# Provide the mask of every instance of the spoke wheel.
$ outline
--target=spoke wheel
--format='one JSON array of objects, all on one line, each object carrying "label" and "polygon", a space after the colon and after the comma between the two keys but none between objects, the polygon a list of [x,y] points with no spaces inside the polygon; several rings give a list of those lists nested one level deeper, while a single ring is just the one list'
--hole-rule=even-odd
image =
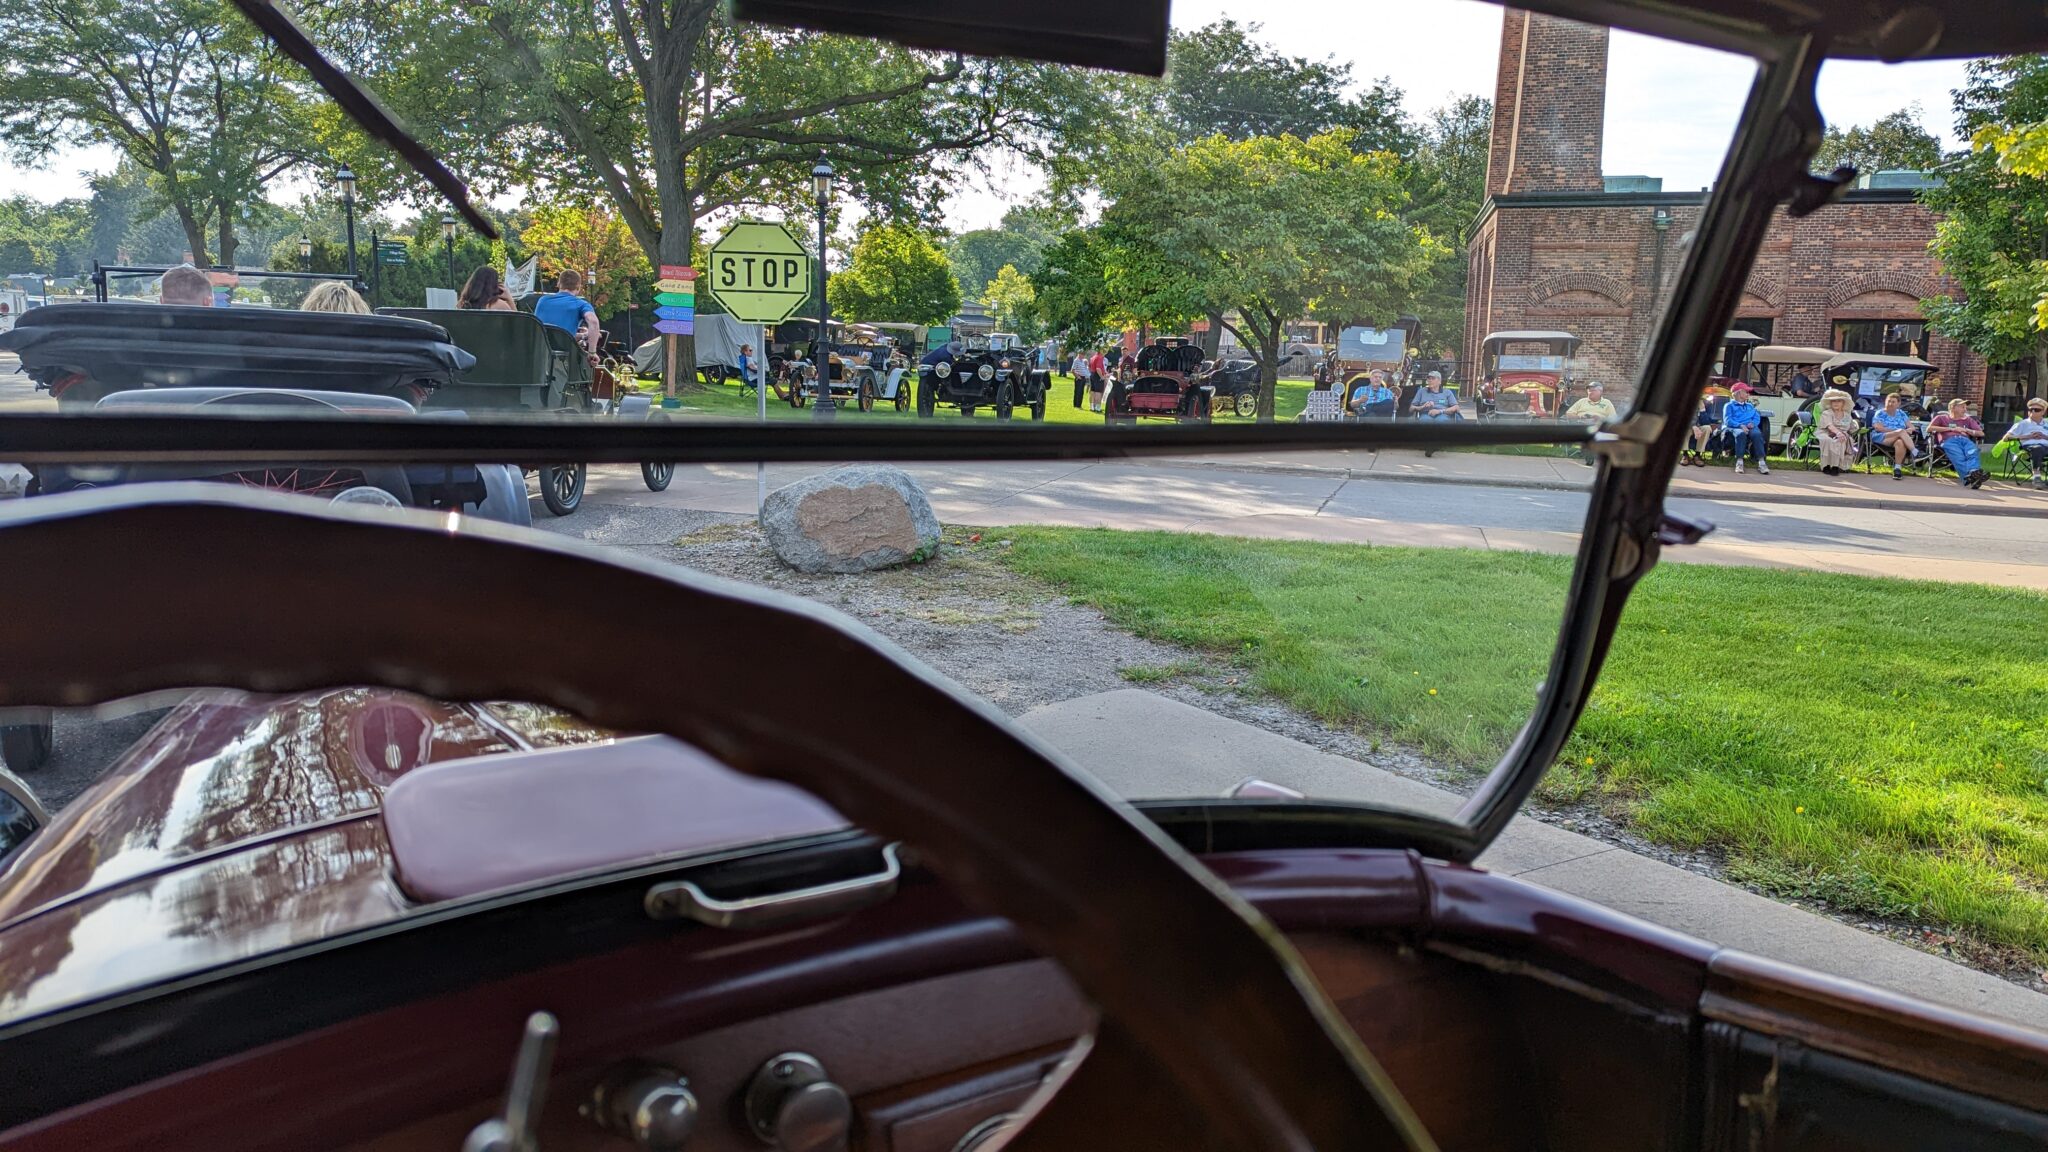
[{"label": "spoke wheel", "polygon": [[587,465],[578,463],[568,465],[542,466],[539,471],[540,488],[544,504],[554,516],[563,517],[573,514],[581,503],[587,472]]},{"label": "spoke wheel", "polygon": [[673,462],[642,462],[641,467],[644,483],[650,491],[660,492],[668,487],[673,477],[675,466]]},{"label": "spoke wheel", "polygon": [[1250,418],[1255,416],[1257,412],[1259,396],[1256,389],[1239,392],[1234,399],[1233,406],[1236,415],[1243,418]]}]

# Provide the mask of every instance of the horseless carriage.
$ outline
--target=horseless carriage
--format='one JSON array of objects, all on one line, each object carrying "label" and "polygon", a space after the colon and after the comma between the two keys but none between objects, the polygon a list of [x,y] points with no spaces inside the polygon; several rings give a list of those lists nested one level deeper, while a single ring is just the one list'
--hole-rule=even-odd
[{"label": "horseless carriage", "polygon": [[1201,383],[1211,388],[1216,403],[1224,405],[1241,417],[1249,418],[1256,415],[1261,386],[1261,375],[1257,361],[1243,358],[1218,360],[1200,375]]},{"label": "horseless carriage", "polygon": [[[652,397],[631,390],[631,373],[593,363],[572,334],[521,311],[388,308],[379,314],[425,321],[443,328],[451,341],[471,355],[473,363],[452,382],[427,397],[427,410],[495,415],[517,414],[552,419],[666,420],[666,415],[653,406]],[[589,472],[586,462],[543,465],[533,468],[544,505],[555,516],[569,516],[579,508]],[[666,490],[674,473],[673,462],[641,462],[643,483],[652,491]]]},{"label": "horseless carriage", "polygon": [[1489,333],[1482,341],[1478,401],[1480,419],[1508,416],[1544,418],[1560,415],[1562,397],[1573,381],[1572,361],[1582,341],[1570,332],[1550,330],[1514,330]]},{"label": "horseless carriage", "polygon": [[[1774,217],[1825,200],[1814,87],[1827,54],[1893,59],[2048,51],[2048,9],[1947,0],[1759,4],[1744,0],[1543,0],[1539,10],[1749,53],[1758,72],[1736,138],[1656,328],[1631,412],[1608,431],[1359,424],[1341,432],[1358,445],[1572,443],[1599,452],[1561,627],[1528,718],[1492,770],[1442,807],[1404,808],[1342,760],[1303,773],[1346,778],[1319,797],[1251,778],[1238,737],[1190,731],[1166,793],[1130,798],[1080,768],[1045,728],[985,702],[828,606],[532,529],[207,484],[121,486],[5,502],[0,554],[22,586],[63,590],[0,626],[0,708],[177,699],[77,800],[51,815],[20,781],[0,776],[0,1133],[10,1152],[253,1152],[308,1147],[404,1152],[741,1152],[1264,1152],[1471,1149],[1710,1152],[2034,1152],[2048,1143],[2048,1033],[1953,1004],[2038,1007],[2031,992],[1898,947],[1875,978],[1912,970],[1949,1005],[1748,953],[1544,885],[1590,858],[1555,829],[1514,818],[1560,758],[1644,607],[1632,594],[1704,526],[1665,512],[1670,479],[1718,340]],[[338,418],[238,422],[196,410],[161,422],[1,411],[0,443],[32,460],[234,462],[240,453],[443,455],[531,442],[530,425]],[[1103,5],[1019,10],[1049,24],[1030,50],[1070,63],[1164,62],[1169,27]],[[985,27],[950,27],[908,0],[789,6],[734,0],[735,21],[759,10],[828,33],[891,31],[935,50],[987,49]],[[265,0],[233,1],[375,135],[394,136],[437,188],[454,179]],[[835,461],[948,457],[943,433],[893,422],[828,428],[799,448]],[[1823,949],[1882,946],[1850,926],[1748,903],[1692,924]],[[742,423],[698,430],[677,422],[633,438],[709,459],[783,444]],[[1136,430],[1048,429],[1009,451],[1047,461],[1151,448]],[[1638,857],[1602,899],[1687,905],[1684,873]],[[1255,428],[1188,440],[1282,449],[1335,438],[1323,429]],[[1689,773],[1675,718],[1647,718],[1641,755]],[[1913,365],[1839,364],[1882,391]],[[1069,732],[1101,749],[1108,704]],[[630,461],[640,442],[593,449]]]},{"label": "horseless carriage", "polygon": [[940,404],[957,407],[963,416],[972,416],[979,407],[993,408],[997,420],[1009,420],[1016,409],[1025,409],[1033,420],[1044,419],[1051,378],[1051,370],[1034,366],[1032,350],[1018,345],[1014,336],[1002,333],[985,335],[976,332],[960,338],[962,352],[919,365],[916,399],[918,416],[929,419]]},{"label": "horseless carriage", "polygon": [[1201,378],[1199,371],[1203,358],[1202,348],[1186,337],[1161,337],[1137,351],[1129,376],[1114,381],[1105,396],[1104,413],[1107,424],[1130,423],[1141,417],[1174,419],[1186,423],[1207,423],[1211,418],[1215,388]]}]

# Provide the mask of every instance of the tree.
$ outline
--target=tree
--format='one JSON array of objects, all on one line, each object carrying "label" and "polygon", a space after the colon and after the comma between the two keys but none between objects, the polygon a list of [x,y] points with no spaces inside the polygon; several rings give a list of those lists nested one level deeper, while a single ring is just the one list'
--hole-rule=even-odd
[{"label": "tree", "polygon": [[978,299],[985,295],[989,286],[1003,267],[1012,266],[1028,274],[1039,266],[1041,245],[1028,235],[1005,229],[986,229],[964,232],[947,244],[947,251],[963,292],[967,297]]},{"label": "tree", "polygon": [[601,315],[608,315],[632,302],[645,303],[653,294],[654,271],[624,223],[607,208],[568,204],[544,204],[534,209],[521,237],[528,254],[538,256],[543,277],[551,278],[566,268],[596,274],[583,293]]},{"label": "tree", "polygon": [[1401,160],[1389,152],[1358,153],[1354,132],[1338,130],[1303,139],[1288,135],[1233,141],[1215,135],[1150,164],[1122,169],[1114,201],[1103,213],[1102,231],[1111,253],[1104,263],[1110,288],[1125,304],[1158,314],[1235,314],[1225,323],[1261,364],[1260,419],[1270,419],[1286,322],[1311,314],[1338,319],[1391,313],[1407,300],[1416,281],[1447,250],[1425,230],[1401,218],[1407,203]]},{"label": "tree", "polygon": [[302,77],[232,7],[220,0],[69,0],[0,7],[0,42],[8,47],[8,65],[0,70],[0,141],[17,162],[32,166],[47,160],[61,144],[109,144],[149,176],[151,190],[176,214],[195,259],[231,264],[235,259],[237,222],[271,182],[307,160],[312,131]]},{"label": "tree", "polygon": [[1923,302],[1923,312],[1936,330],[1955,339],[1995,364],[2030,358],[2037,387],[2048,380],[2048,311],[2040,307],[2048,290],[2048,173],[2032,162],[2025,143],[2031,133],[2048,134],[2048,58],[2022,56],[1971,62],[1965,84],[1954,96],[1959,131],[1973,141],[1971,151],[1944,166],[1942,184],[1922,192],[1922,201],[1940,215],[1932,248],[1944,270],[1962,289],[1961,297],[1937,297]]},{"label": "tree", "polygon": [[1012,265],[1005,264],[990,282],[981,300],[991,309],[998,329],[1016,333],[1028,343],[1036,343],[1040,335],[1033,306],[1036,293],[1031,279]]},{"label": "tree", "polygon": [[1921,108],[1916,103],[1885,116],[1867,127],[1854,125],[1846,130],[1830,125],[1812,163],[1814,171],[1825,172],[1846,164],[1863,173],[1891,170],[1931,170],[1941,163],[1942,158],[1939,140],[1920,127]]},{"label": "tree", "polygon": [[1169,65],[1160,96],[1161,112],[1179,140],[1220,135],[1236,140],[1287,134],[1306,137],[1338,128],[1352,128],[1357,148],[1405,152],[1413,141],[1401,110],[1401,92],[1382,79],[1353,98],[1344,94],[1353,84],[1351,67],[1328,57],[1320,61],[1284,54],[1259,38],[1262,25],[1224,18],[1194,31],[1174,33],[1169,48]]},{"label": "tree", "polygon": [[1033,278],[1034,294],[1031,311],[1041,332],[1070,344],[1093,344],[1108,325],[1117,306],[1109,287],[1106,267],[1107,245],[1097,229],[1072,229],[1058,238],[1044,250],[1039,270]]},{"label": "tree", "polygon": [[864,231],[855,244],[849,268],[829,277],[827,293],[833,312],[846,321],[877,321],[939,325],[957,312],[963,297],[945,253],[920,230],[906,225],[879,224]]},{"label": "tree", "polygon": [[1463,335],[1468,264],[1465,253],[1471,227],[1485,198],[1485,180],[1491,141],[1491,102],[1483,97],[1465,96],[1434,110],[1419,128],[1419,143],[1406,180],[1411,201],[1406,215],[1450,248],[1450,258],[1437,261],[1417,282],[1412,311],[1422,320],[1422,342],[1430,348],[1454,347]]}]

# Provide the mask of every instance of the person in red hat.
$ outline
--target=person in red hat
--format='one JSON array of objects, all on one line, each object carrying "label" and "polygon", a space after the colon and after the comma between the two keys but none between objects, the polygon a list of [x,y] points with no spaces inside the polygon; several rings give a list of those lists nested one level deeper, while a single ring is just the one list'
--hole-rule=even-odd
[{"label": "person in red hat", "polygon": [[1722,428],[1728,433],[1736,474],[1745,472],[1745,457],[1753,453],[1760,473],[1767,476],[1770,471],[1766,458],[1768,446],[1762,423],[1761,413],[1752,400],[1752,388],[1746,383],[1736,382],[1731,389],[1731,397],[1722,410]]}]

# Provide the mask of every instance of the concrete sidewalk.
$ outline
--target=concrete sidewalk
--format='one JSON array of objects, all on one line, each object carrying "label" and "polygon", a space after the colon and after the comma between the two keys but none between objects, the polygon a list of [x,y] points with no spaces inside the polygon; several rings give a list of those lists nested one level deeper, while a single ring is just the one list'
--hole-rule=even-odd
[{"label": "concrete sidewalk", "polygon": [[[1837,922],[1570,831],[1519,816],[1478,863],[1492,871],[1531,881],[1715,943],[1961,1009],[2048,1030],[2048,996]],[[1035,709],[1019,718],[1028,729],[1123,795],[1135,797],[1217,796],[1250,774],[1316,797],[1351,800],[1448,816],[1461,804],[1456,795],[1137,688],[1085,696]]]},{"label": "concrete sidewalk", "polygon": [[[1998,479],[1973,492],[1945,476],[1932,479],[1912,473],[1897,481],[1888,474],[1852,472],[1832,478],[1798,464],[1780,462],[1767,477],[1752,470],[1738,477],[1726,464],[1678,468],[1668,491],[1671,498],[1831,506],[1900,511],[1959,512],[1981,515],[2048,517],[2048,492]],[[1446,450],[1427,457],[1419,450],[1327,449],[1284,453],[1261,452],[1164,458],[1175,465],[1245,471],[1287,472],[1346,478],[1555,490],[1588,490],[1596,471],[1573,458]]]}]

